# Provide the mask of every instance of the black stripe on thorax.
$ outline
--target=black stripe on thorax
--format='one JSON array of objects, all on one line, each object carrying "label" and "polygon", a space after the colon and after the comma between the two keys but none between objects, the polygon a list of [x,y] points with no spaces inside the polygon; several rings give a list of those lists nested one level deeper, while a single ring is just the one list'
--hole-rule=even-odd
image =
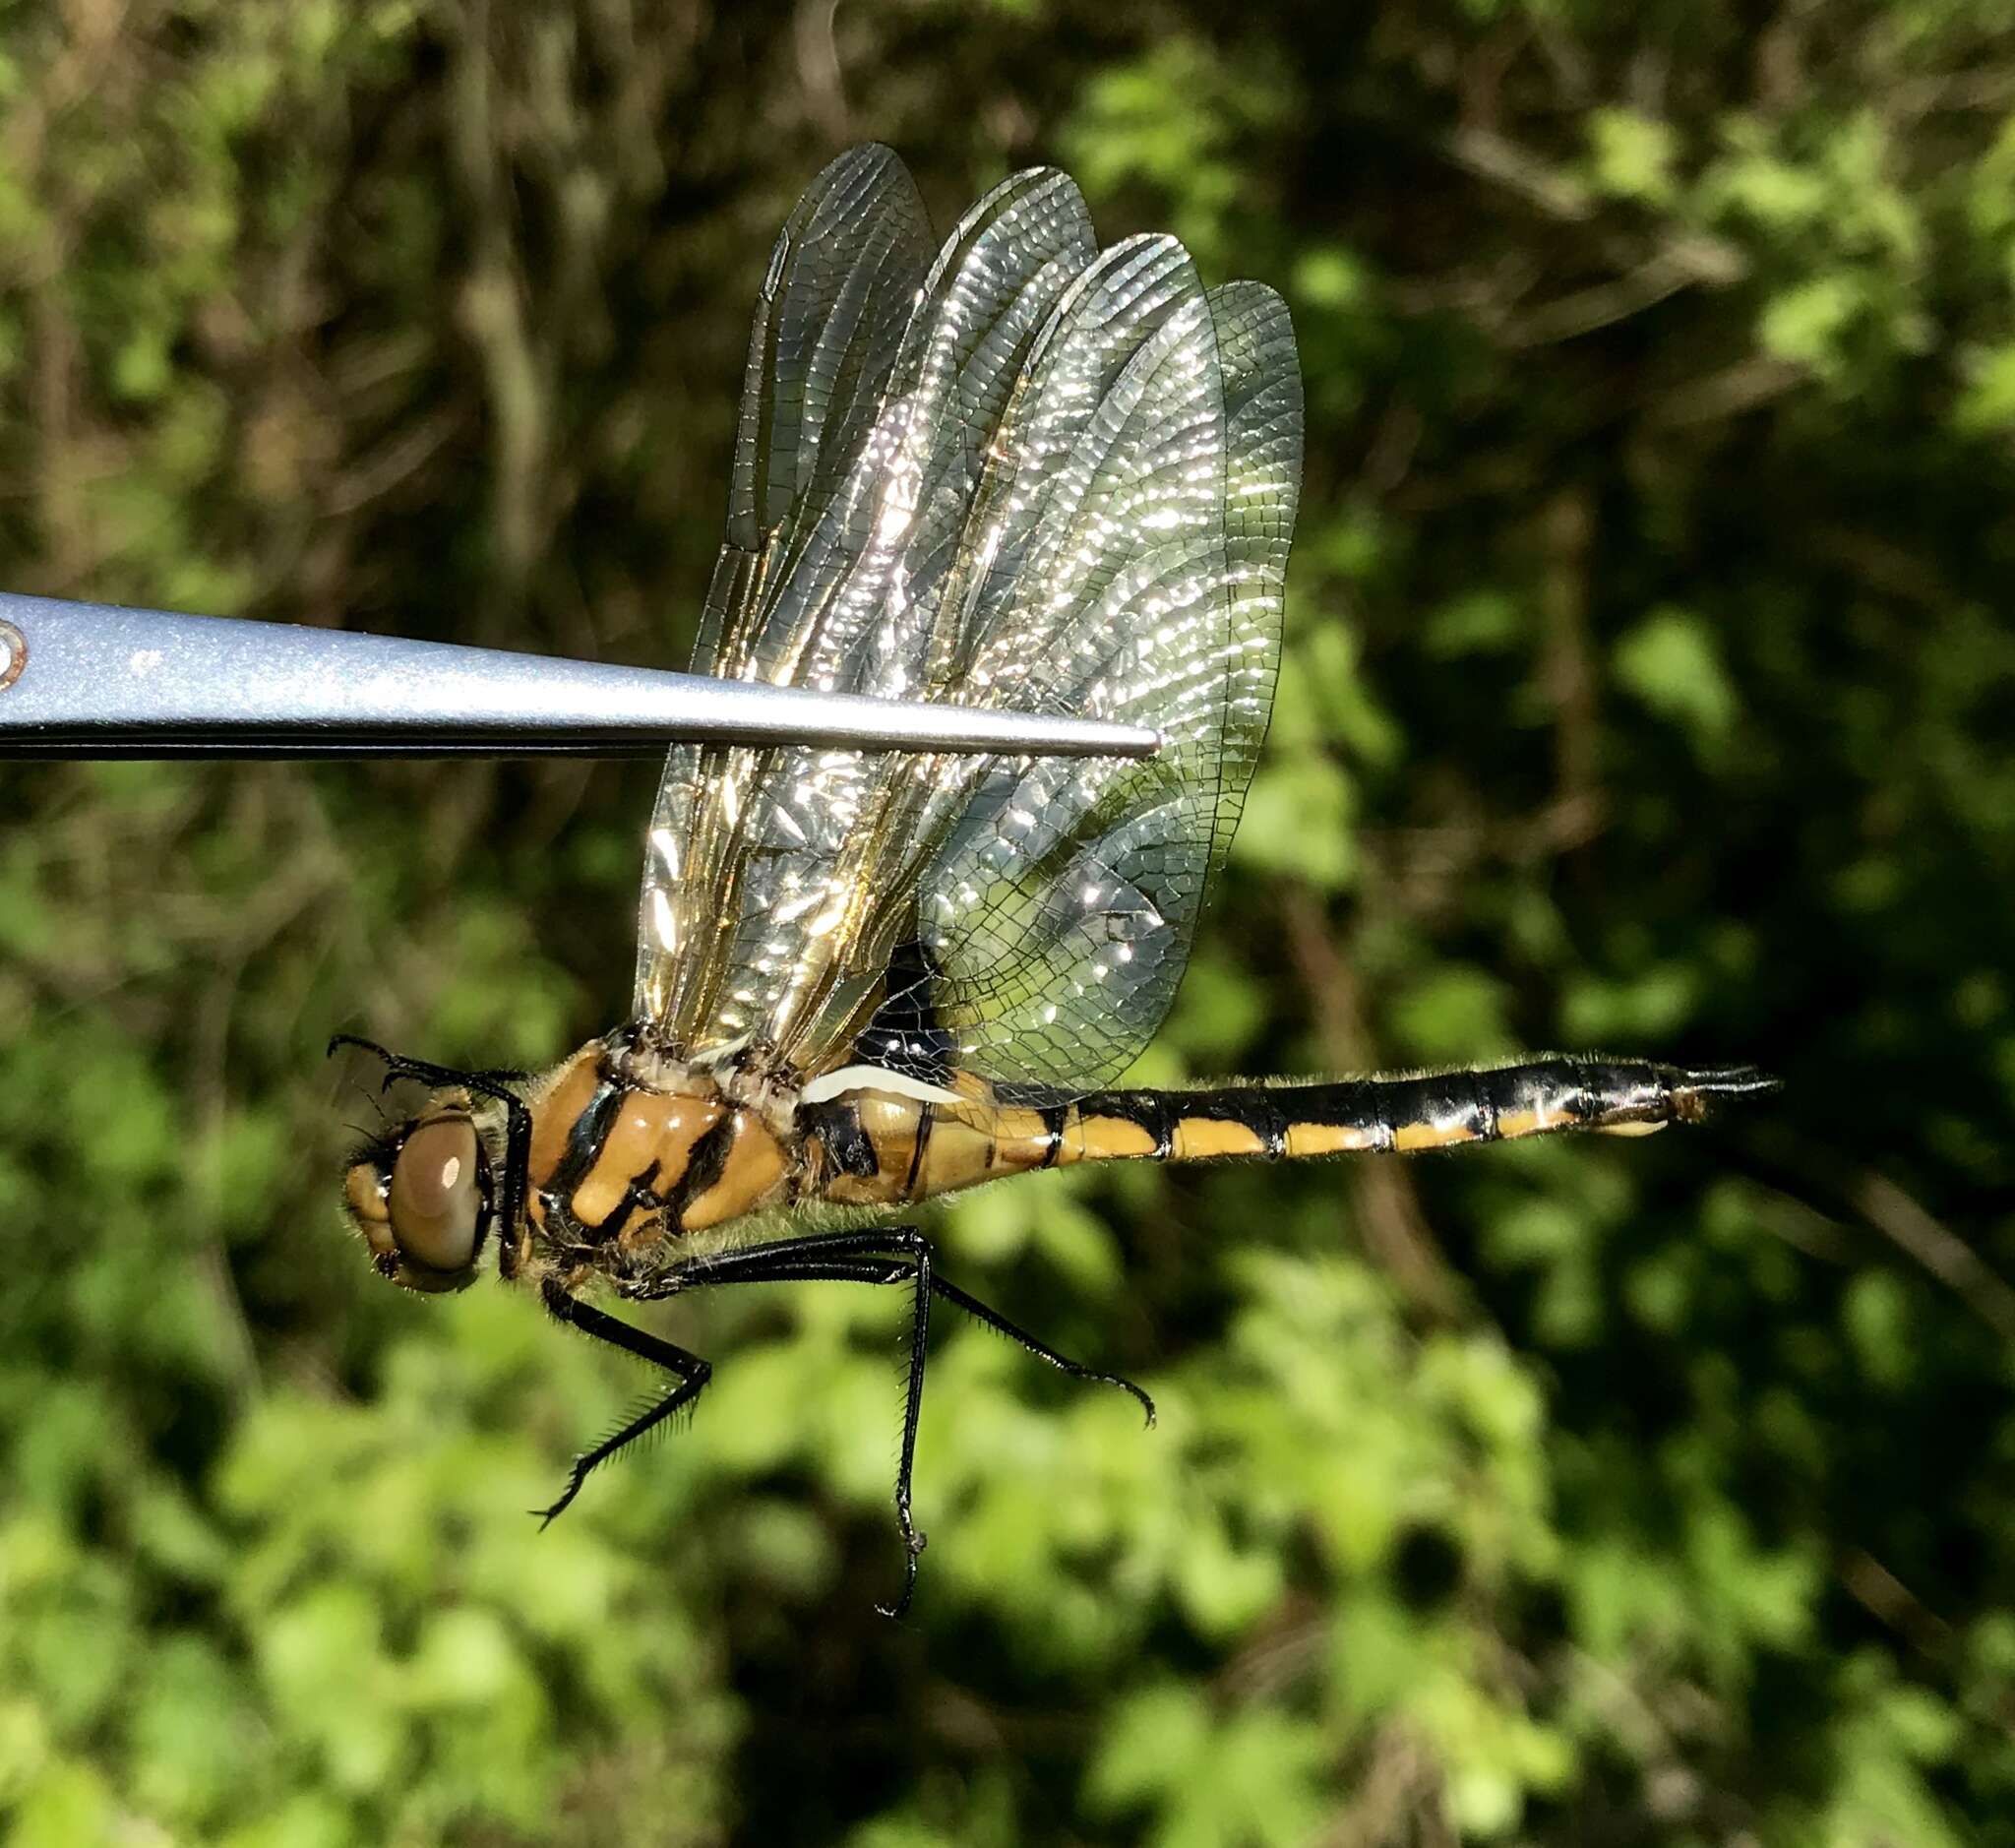
[{"label": "black stripe on thorax", "polygon": [[649,1211],[657,1207],[660,1201],[649,1186],[658,1171],[659,1163],[654,1157],[641,1172],[631,1180],[623,1196],[603,1220],[581,1228],[588,1237],[597,1242],[605,1242],[620,1232],[632,1212],[639,1209]]},{"label": "black stripe on thorax", "polygon": [[741,1120],[737,1112],[727,1111],[694,1141],[683,1174],[661,1199],[670,1224],[678,1227],[687,1201],[710,1190],[722,1177],[740,1132]]},{"label": "black stripe on thorax", "polygon": [[604,1063],[597,1090],[569,1129],[566,1145],[542,1190],[549,1201],[567,1201],[597,1162],[620,1110],[628,1087],[613,1080]]}]

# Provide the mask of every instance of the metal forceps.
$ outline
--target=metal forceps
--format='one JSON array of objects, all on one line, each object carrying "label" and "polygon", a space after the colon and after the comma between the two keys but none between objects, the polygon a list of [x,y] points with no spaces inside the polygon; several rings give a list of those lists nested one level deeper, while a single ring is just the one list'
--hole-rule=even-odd
[{"label": "metal forceps", "polygon": [[657,756],[673,741],[969,753],[1144,757],[1160,745],[1155,730],[1098,720],[883,700],[683,673],[245,619],[205,617],[0,592],[0,759],[438,757],[544,755],[617,757]]}]

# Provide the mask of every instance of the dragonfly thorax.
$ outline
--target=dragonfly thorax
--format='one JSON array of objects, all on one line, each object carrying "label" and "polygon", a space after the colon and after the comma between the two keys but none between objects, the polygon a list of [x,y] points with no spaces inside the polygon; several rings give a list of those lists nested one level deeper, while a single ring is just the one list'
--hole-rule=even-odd
[{"label": "dragonfly thorax", "polygon": [[704,1066],[683,1062],[631,1029],[591,1041],[531,1087],[526,1098],[531,1118],[519,1267],[534,1274],[600,1275],[633,1287],[690,1252],[686,1235],[707,1232],[786,1199],[796,1166],[773,1109],[763,1108],[734,1065]]}]

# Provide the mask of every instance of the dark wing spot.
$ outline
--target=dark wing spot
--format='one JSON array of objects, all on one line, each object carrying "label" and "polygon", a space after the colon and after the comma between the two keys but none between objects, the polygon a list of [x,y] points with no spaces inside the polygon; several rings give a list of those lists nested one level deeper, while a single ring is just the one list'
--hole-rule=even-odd
[{"label": "dark wing spot", "polygon": [[921,941],[909,939],[892,954],[885,977],[885,997],[856,1041],[848,1063],[864,1063],[909,1076],[930,1083],[949,1085],[955,1042],[938,1019],[936,998],[940,975],[934,960]]}]

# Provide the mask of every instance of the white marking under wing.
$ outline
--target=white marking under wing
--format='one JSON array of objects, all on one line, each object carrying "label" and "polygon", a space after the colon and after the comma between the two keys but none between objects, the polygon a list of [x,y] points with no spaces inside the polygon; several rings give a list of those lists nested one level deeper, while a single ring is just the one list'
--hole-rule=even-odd
[{"label": "white marking under wing", "polygon": [[803,1103],[820,1103],[851,1091],[875,1090],[927,1102],[958,1105],[971,1101],[956,1092],[916,1078],[869,1065],[854,1065],[822,1075],[805,1083],[799,1094]]}]

